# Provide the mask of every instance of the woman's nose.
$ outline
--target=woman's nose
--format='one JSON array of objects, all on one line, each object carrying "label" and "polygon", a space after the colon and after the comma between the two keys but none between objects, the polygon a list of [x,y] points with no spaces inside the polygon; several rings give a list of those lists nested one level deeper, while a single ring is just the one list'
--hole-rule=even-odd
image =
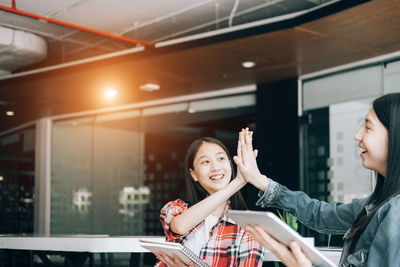
[{"label": "woman's nose", "polygon": [[218,162],[211,162],[211,169],[214,170],[219,170],[220,168],[220,166]]},{"label": "woman's nose", "polygon": [[361,141],[364,127],[361,127],[357,132],[355,135],[354,139],[357,141]]}]

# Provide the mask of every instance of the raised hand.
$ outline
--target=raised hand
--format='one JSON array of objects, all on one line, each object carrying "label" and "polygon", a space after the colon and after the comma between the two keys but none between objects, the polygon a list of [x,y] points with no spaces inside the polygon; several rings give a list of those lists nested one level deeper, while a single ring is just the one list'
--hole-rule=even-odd
[{"label": "raised hand", "polygon": [[259,189],[265,191],[268,185],[268,179],[263,175],[260,172],[257,165],[256,158],[258,152],[255,149],[253,152],[252,139],[252,132],[247,128],[242,130],[239,134],[237,151],[237,155],[233,158],[238,167],[238,176],[239,174],[248,182],[249,182]]}]

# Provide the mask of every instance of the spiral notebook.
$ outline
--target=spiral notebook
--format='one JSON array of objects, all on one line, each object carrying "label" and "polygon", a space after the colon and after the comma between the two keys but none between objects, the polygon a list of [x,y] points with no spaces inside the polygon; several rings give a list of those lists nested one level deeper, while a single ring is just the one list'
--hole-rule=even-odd
[{"label": "spiral notebook", "polygon": [[143,239],[139,239],[139,244],[143,247],[153,252],[157,252],[161,251],[171,256],[173,254],[177,255],[185,264],[192,262],[201,267],[210,267],[205,261],[200,258],[189,249],[181,244],[177,243],[162,241],[156,241]]}]

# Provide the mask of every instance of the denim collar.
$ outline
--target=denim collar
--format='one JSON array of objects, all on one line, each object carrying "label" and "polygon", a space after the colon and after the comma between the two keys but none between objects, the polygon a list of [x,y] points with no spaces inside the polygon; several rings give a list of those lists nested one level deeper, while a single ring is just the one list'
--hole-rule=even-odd
[{"label": "denim collar", "polygon": [[372,203],[371,203],[367,205],[366,204],[365,208],[367,215],[369,215],[375,207],[376,206]]}]

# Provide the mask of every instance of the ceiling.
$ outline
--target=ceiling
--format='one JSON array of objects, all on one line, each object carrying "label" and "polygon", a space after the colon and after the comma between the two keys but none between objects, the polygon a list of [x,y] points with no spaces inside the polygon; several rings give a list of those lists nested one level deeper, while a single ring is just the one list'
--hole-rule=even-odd
[{"label": "ceiling", "polygon": [[[50,1],[42,0],[15,0],[13,8],[13,0],[0,0],[0,5],[9,8],[0,13],[0,25],[4,27],[21,30],[36,34],[46,40],[48,47],[48,57],[38,65],[29,66],[25,69],[59,63],[117,51],[134,47],[137,43],[149,47],[159,42],[176,38],[219,29],[282,15],[312,8],[335,1],[331,0],[219,0],[157,0],[147,1],[115,0],[111,1],[103,0],[54,0]],[[51,19],[51,23],[44,23],[45,19]],[[111,38],[103,34],[113,34]]]},{"label": "ceiling", "polygon": [[[260,1],[252,0],[230,1],[226,0],[198,1],[191,0],[181,1],[177,0],[135,1],[121,0],[109,1],[95,0],[47,1],[16,0],[15,9],[72,24],[73,28],[0,10],[0,26],[33,33],[43,38],[47,45],[47,57],[40,62],[14,69],[10,75],[0,77],[0,133],[5,130],[45,116],[88,110],[239,86],[257,83],[265,83],[301,75],[393,52],[400,50],[400,2],[396,0],[357,1],[281,0]],[[118,100],[107,103],[99,97],[106,86],[113,86],[119,90]],[[140,91],[138,86],[148,82],[160,83],[161,90],[150,92]],[[256,67],[249,69],[242,68],[241,63],[247,60],[256,61]],[[297,12],[298,16],[274,21],[274,17],[282,18],[287,13]],[[4,115],[6,110],[15,110],[15,116],[9,117]],[[0,0],[0,5],[12,7],[11,1]],[[101,56],[96,60],[76,62],[94,56]],[[167,40],[179,40],[168,44]],[[304,15],[302,11],[313,10]],[[101,33],[88,32],[93,29]]]}]

